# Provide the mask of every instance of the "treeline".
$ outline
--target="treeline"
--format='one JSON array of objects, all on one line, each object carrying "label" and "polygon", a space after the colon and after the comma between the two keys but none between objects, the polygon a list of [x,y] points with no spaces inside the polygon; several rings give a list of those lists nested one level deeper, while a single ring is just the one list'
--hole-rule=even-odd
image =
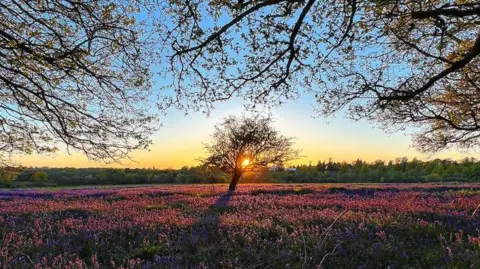
[{"label": "treeline", "polygon": [[[320,161],[316,164],[292,166],[287,169],[280,167],[269,168],[259,171],[245,173],[241,182],[246,183],[303,183],[362,182],[395,183],[456,181],[467,182],[475,182],[480,181],[480,162],[472,158],[466,158],[460,161],[434,159],[430,161],[423,161],[416,159],[398,158],[392,161],[386,162],[380,160],[373,162],[366,162],[359,159],[353,162]],[[95,168],[23,168],[13,178],[12,173],[0,173],[0,178],[6,177],[10,181],[2,180],[1,186],[5,187],[12,186],[21,187],[28,186],[55,185],[62,186],[85,185],[145,184],[166,184],[225,183],[229,182],[229,176],[222,173],[218,170],[206,171],[201,167],[184,167],[178,170],[170,169],[131,169]]]},{"label": "treeline", "polygon": [[416,158],[410,160],[405,157],[386,162],[380,159],[374,162],[368,162],[358,159],[352,163],[342,162],[335,162],[330,159],[328,162],[320,161],[315,165],[301,165],[296,167],[295,173],[291,173],[281,176],[281,180],[287,182],[376,182],[381,183],[385,182],[398,183],[431,182],[450,181],[475,182],[480,180],[480,162],[473,158],[466,158],[460,161],[456,161],[449,159],[437,159],[429,161],[422,161]]},{"label": "treeline", "polygon": [[92,168],[26,168],[17,176],[16,183],[17,185],[23,182],[37,182],[31,178],[41,171],[48,175],[47,185],[53,183],[61,186],[84,185],[99,185],[132,184],[162,184],[185,183],[202,183],[202,176],[198,167],[185,167],[179,170],[167,169],[157,169],[153,168],[145,169],[138,169]]}]

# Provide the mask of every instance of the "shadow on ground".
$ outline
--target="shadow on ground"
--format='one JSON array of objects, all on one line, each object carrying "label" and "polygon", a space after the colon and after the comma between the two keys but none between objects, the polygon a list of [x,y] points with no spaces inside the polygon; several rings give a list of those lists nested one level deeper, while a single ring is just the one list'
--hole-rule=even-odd
[{"label": "shadow on ground", "polygon": [[230,202],[232,195],[233,197],[233,192],[229,191],[227,193],[223,194],[216,200],[214,204],[210,206],[202,216],[192,227],[195,228],[198,226],[208,225],[211,229],[218,228],[220,220],[220,216],[225,212],[232,209],[228,206],[229,200]]}]

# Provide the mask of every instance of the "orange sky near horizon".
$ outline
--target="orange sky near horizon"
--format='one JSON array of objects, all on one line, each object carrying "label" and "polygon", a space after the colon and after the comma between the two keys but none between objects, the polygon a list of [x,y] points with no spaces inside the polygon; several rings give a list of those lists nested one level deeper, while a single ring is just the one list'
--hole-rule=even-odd
[{"label": "orange sky near horizon", "polygon": [[[106,164],[89,160],[83,155],[79,153],[70,154],[63,152],[51,155],[30,155],[15,158],[15,161],[24,166],[51,167],[96,167],[135,168],[150,168],[154,167],[159,169],[172,168],[176,169],[185,166],[193,166],[198,164],[197,158],[204,156],[204,151],[201,145],[177,145],[173,144],[168,148],[156,147],[155,143],[150,151],[137,151],[132,154],[132,161],[128,160],[124,160],[122,164],[114,163]],[[444,152],[430,156],[422,155],[411,149],[400,152],[389,152],[373,150],[368,150],[367,146],[353,150],[344,149],[333,152],[331,147],[327,148],[301,147],[303,157],[291,163],[292,165],[310,163],[315,164],[320,160],[328,161],[329,157],[336,161],[345,161],[350,162],[359,158],[363,160],[371,162],[379,159],[387,161],[392,160],[397,157],[402,157],[406,156],[410,159],[416,157],[424,160],[436,158],[450,158],[455,160],[459,160],[465,157],[476,157],[472,154],[464,154],[452,151]],[[299,146],[305,143],[298,143]]]},{"label": "orange sky near horizon", "polygon": [[[304,157],[291,164],[315,164],[320,160],[327,160],[331,158],[336,161],[345,161],[350,162],[359,158],[366,161],[385,160],[392,160],[397,157],[419,158],[424,160],[435,158],[448,158],[459,160],[465,157],[480,157],[479,151],[465,153],[454,150],[445,151],[431,156],[422,154],[411,147],[411,136],[401,132],[388,134],[365,121],[356,122],[346,119],[339,115],[327,123],[324,119],[312,117],[313,109],[305,99],[298,99],[271,111],[275,121],[275,126],[283,135],[295,138],[297,148],[301,149]],[[69,155],[64,149],[53,155],[31,155],[14,157],[15,161],[24,166],[75,167],[116,167],[147,168],[151,167],[160,168],[179,168],[183,166],[190,166],[198,164],[196,159],[205,155],[202,143],[208,141],[216,123],[228,115],[240,115],[245,111],[240,101],[229,101],[218,106],[209,118],[200,113],[192,113],[186,116],[177,110],[170,113],[162,120],[163,126],[152,138],[154,142],[149,151],[137,151],[132,153],[131,157],[135,162],[126,160],[123,164],[106,164],[89,160],[83,155],[76,151]]]}]

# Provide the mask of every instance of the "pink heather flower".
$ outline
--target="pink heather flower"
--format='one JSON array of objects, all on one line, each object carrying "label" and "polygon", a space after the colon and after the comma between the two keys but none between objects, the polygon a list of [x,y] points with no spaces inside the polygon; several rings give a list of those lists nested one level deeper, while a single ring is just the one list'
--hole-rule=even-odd
[{"label": "pink heather flower", "polygon": [[446,248],[446,256],[451,257],[452,257],[452,250],[448,245]]},{"label": "pink heather flower", "polygon": [[0,252],[1,257],[7,257],[8,255],[8,249],[5,247],[3,247]]},{"label": "pink heather flower", "polygon": [[426,221],[422,219],[423,220],[421,220],[417,223],[421,226],[425,227],[429,225],[430,224]]},{"label": "pink heather flower", "polygon": [[455,237],[456,241],[457,244],[461,244],[463,240],[463,231],[461,230],[457,233],[455,233]]},{"label": "pink heather flower", "polygon": [[468,239],[469,243],[475,246],[479,246],[480,248],[480,237],[476,237],[468,235]]},{"label": "pink heather flower", "polygon": [[377,236],[384,240],[386,239],[386,235],[384,231],[380,231],[376,233]]},{"label": "pink heather flower", "polygon": [[94,254],[93,256],[92,254],[91,261],[93,268],[98,269],[96,268],[100,268],[100,265],[97,258],[96,254]]},{"label": "pink heather flower", "polygon": [[[210,193],[210,186],[200,186],[150,187],[140,187],[108,190],[109,194],[115,197],[123,197],[120,201],[99,199],[92,195],[99,190],[84,190],[52,191],[56,199],[34,199],[18,197],[13,201],[0,199],[0,214],[8,216],[20,213],[40,213],[38,219],[28,225],[33,227],[24,237],[13,232],[4,234],[3,241],[18,243],[9,244],[8,249],[0,247],[0,259],[7,261],[28,245],[53,243],[48,238],[51,233],[57,235],[74,234],[81,230],[92,232],[119,231],[137,227],[148,234],[149,238],[142,238],[145,246],[154,241],[168,244],[170,239],[169,234],[180,228],[188,228],[198,221],[198,215],[192,216],[183,208],[169,208],[171,204],[182,203],[187,208],[205,212],[219,197],[200,197],[194,194]],[[328,193],[328,187],[320,186],[313,187],[316,193],[295,196],[285,195],[249,195],[252,191],[260,189],[275,191],[280,190],[291,190],[292,186],[257,185],[253,186],[245,185],[240,188],[237,196],[232,197],[228,205],[236,210],[223,212],[219,220],[219,231],[223,234],[228,234],[226,239],[243,238],[246,244],[253,244],[261,238],[259,230],[273,228],[280,234],[278,241],[297,239],[303,247],[303,238],[318,238],[327,226],[310,224],[320,222],[330,224],[340,213],[339,207],[354,210],[343,216],[339,222],[358,223],[358,229],[365,231],[366,227],[378,224],[374,233],[380,240],[388,240],[379,223],[387,226],[401,215],[436,214],[459,216],[474,204],[478,196],[456,197],[457,193],[447,194],[455,198],[455,203],[447,204],[440,199],[431,197],[427,198],[419,191],[402,191],[395,194],[378,192],[374,198],[347,198],[341,193]],[[44,264],[40,262],[35,268],[51,268],[76,269],[88,267],[84,261],[68,253],[64,256],[50,257]],[[140,260],[126,260],[116,264],[112,261],[101,264],[94,254],[87,262],[93,264],[88,268],[138,268],[145,263]],[[439,235],[439,242],[444,248],[446,255],[450,256],[457,245],[463,243],[463,232],[449,234],[450,238]],[[87,213],[95,213],[84,219],[66,217],[53,221],[48,214],[67,210],[79,210]],[[426,225],[444,226],[441,221],[428,222],[420,219],[413,219],[413,223],[409,221],[406,225]],[[480,237],[465,235],[466,243],[480,247]],[[277,226],[278,221],[294,227],[293,231]],[[155,195],[172,191],[192,195]],[[219,196],[227,186],[215,189]],[[0,217],[0,226],[8,220],[4,217]],[[73,197],[79,197],[82,199],[69,199]],[[352,185],[346,188],[356,188]],[[400,190],[405,187],[397,186]],[[158,235],[153,233],[160,230]]]},{"label": "pink heather flower", "polygon": [[38,238],[36,238],[34,243],[36,246],[40,245],[44,244],[43,243],[42,239]]},{"label": "pink heather flower", "polygon": [[84,262],[80,259],[77,257],[75,261],[75,265],[77,269],[85,268],[84,267]]}]

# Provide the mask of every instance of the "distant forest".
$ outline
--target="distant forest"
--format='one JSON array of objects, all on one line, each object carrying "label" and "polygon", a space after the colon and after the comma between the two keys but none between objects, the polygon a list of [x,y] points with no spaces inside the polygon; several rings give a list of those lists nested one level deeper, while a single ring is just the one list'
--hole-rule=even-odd
[{"label": "distant forest", "polygon": [[[366,162],[359,159],[353,162],[320,161],[316,164],[292,166],[287,169],[280,167],[276,169],[268,168],[259,171],[246,173],[241,179],[241,183],[358,183],[364,182],[379,183],[401,183],[454,181],[465,182],[480,182],[480,161],[473,158],[466,158],[460,161],[434,159],[430,161],[422,161],[415,158],[411,160],[405,157],[386,162],[380,160],[373,162]],[[16,173],[14,177],[4,176],[9,173],[1,173],[1,187],[55,186],[96,185],[135,184],[164,184],[227,183],[230,177],[218,171],[212,171],[206,172],[201,166],[185,167],[178,169],[157,169],[153,168],[145,169],[84,168],[51,168],[27,167]]]}]

